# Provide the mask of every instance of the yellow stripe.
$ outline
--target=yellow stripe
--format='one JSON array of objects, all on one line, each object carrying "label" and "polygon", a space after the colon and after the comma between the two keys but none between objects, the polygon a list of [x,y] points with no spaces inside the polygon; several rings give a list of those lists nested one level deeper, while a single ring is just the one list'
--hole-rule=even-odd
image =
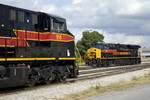
[{"label": "yellow stripe", "polygon": [[35,58],[38,60],[56,60],[56,58]]},{"label": "yellow stripe", "polygon": [[10,52],[6,52],[9,53],[14,53],[14,51],[8,51]]},{"label": "yellow stripe", "polygon": [[7,61],[17,61],[30,60],[34,60],[34,58],[7,58]]},{"label": "yellow stripe", "polygon": [[12,29],[15,31],[27,32],[36,33],[38,34],[38,32],[34,31],[30,31],[22,30]]},{"label": "yellow stripe", "polygon": [[52,39],[49,39],[45,40],[39,40],[42,41],[54,41],[67,42],[74,41],[74,39],[70,40],[58,40]]},{"label": "yellow stripe", "polygon": [[0,58],[0,61],[5,61],[5,58]]},{"label": "yellow stripe", "polygon": [[[49,33],[53,34],[56,34],[67,35],[74,38],[73,36],[63,33],[59,33],[51,32],[42,32],[30,31],[22,30],[17,30],[22,32],[27,32],[39,34],[51,34]],[[13,29],[13,31],[18,31],[16,30],[18,29]]]},{"label": "yellow stripe", "polygon": [[[57,58],[7,58],[6,60],[9,61],[24,61],[37,60],[55,60]],[[6,58],[0,58],[0,61],[5,61],[5,59]]]},{"label": "yellow stripe", "polygon": [[[56,58],[7,58],[6,60],[8,61],[24,61],[37,60],[56,60]],[[59,58],[59,60],[75,60],[77,58]],[[5,60],[4,58],[0,58],[0,61],[5,61]]]},{"label": "yellow stripe", "polygon": [[40,41],[54,41],[67,42],[74,41],[74,39],[70,40],[60,40],[50,39],[40,40],[36,39],[32,39],[28,38],[27,40]]},{"label": "yellow stripe", "polygon": [[[16,47],[14,46],[8,45],[6,47]],[[0,47],[4,47],[6,46],[4,45],[0,45]]]},{"label": "yellow stripe", "polygon": [[75,60],[77,58],[59,58],[59,60]]},{"label": "yellow stripe", "polygon": [[0,36],[0,38],[9,39],[17,39],[17,37],[10,37]]}]

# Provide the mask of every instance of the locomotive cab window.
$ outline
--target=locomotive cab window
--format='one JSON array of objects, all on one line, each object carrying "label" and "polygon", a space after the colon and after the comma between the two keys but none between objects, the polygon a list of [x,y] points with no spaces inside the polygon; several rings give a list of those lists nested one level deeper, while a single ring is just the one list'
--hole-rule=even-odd
[{"label": "locomotive cab window", "polygon": [[57,20],[53,19],[51,19],[51,31],[53,32],[64,33],[65,29],[65,25],[64,22],[58,22]]}]

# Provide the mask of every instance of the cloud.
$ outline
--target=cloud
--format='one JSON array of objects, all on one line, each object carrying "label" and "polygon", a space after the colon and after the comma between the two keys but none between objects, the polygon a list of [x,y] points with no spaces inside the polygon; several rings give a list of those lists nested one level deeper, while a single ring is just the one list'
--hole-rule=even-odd
[{"label": "cloud", "polygon": [[141,44],[150,47],[150,44],[148,44],[149,40],[147,37],[150,37],[149,33],[150,33],[150,5],[150,1],[148,0],[92,0],[94,1],[88,0],[63,0],[65,1],[57,0],[31,0],[27,2],[26,0],[0,0],[1,3],[8,4],[19,7],[38,11],[43,11],[43,12],[55,14],[64,17],[67,21],[68,27],[71,31],[75,35],[77,40],[81,38],[82,36],[82,31],[84,31],[84,29],[91,29],[102,30],[107,33],[106,36],[105,40],[109,42],[128,43]]},{"label": "cloud", "polygon": [[42,7],[41,11],[49,13],[54,13],[59,9],[55,6],[57,5],[52,4],[48,4],[43,6]]},{"label": "cloud", "polygon": [[149,43],[144,43],[149,40],[149,38],[145,36],[134,36],[136,35],[129,36],[125,34],[117,33],[113,34],[111,33],[107,33],[106,31],[98,29],[91,29],[87,28],[87,29],[85,28],[83,29],[73,29],[73,30],[71,29],[74,35],[75,35],[75,40],[77,44],[77,41],[81,39],[82,37],[82,35],[81,35],[83,31],[87,30],[92,31],[96,30],[97,31],[101,34],[103,34],[105,38],[104,37],[104,42],[107,43],[117,43],[126,44],[141,45],[143,47],[147,45]]},{"label": "cloud", "polygon": [[77,4],[81,2],[81,0],[73,0],[73,4]]},{"label": "cloud", "polygon": [[[91,0],[73,0],[72,4],[65,5],[59,8],[59,7],[53,5],[51,6],[47,5],[43,6],[42,10],[43,9],[47,7],[47,9],[43,10],[43,11],[51,13],[54,13],[66,18],[68,23],[69,28],[70,27],[79,28],[93,28],[102,29],[110,33],[118,33],[139,35],[148,35],[150,31],[148,29],[147,23],[150,19],[150,12],[146,9],[150,9],[150,8],[148,5],[150,2],[145,0],[112,0],[93,0],[91,3]],[[143,30],[146,28],[147,31]],[[51,9],[53,10],[48,10]]]},{"label": "cloud", "polygon": [[104,34],[105,36],[105,41],[111,43],[117,43],[130,44],[142,44],[143,40],[144,42],[144,37],[142,36],[128,36],[124,34],[114,33],[116,34],[109,34],[108,33]]},{"label": "cloud", "polygon": [[120,9],[115,13],[118,15],[132,15],[136,14],[140,11],[141,7],[141,3],[140,3],[136,1],[135,3],[134,1],[134,5],[130,3],[124,7]]}]

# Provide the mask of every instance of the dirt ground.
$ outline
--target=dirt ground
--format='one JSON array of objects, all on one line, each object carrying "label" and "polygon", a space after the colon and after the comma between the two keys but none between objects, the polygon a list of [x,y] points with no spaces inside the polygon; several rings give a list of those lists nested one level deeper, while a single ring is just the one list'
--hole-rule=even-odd
[{"label": "dirt ground", "polygon": [[142,58],[143,63],[145,61],[150,61],[150,58]]}]

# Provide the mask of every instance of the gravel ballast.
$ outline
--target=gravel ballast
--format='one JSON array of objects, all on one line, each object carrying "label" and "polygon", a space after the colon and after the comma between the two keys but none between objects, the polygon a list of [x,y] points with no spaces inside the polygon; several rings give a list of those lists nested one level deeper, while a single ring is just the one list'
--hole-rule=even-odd
[{"label": "gravel ballast", "polygon": [[51,85],[47,85],[39,87],[33,89],[29,89],[24,91],[6,94],[1,94],[0,96],[0,100],[53,100],[57,98],[61,98],[68,94],[79,92],[85,90],[86,90],[92,87],[96,87],[98,85],[105,86],[112,83],[118,82],[123,80],[124,81],[129,81],[133,79],[133,77],[137,77],[144,76],[146,74],[150,73],[150,68],[146,68],[148,69],[144,69],[132,72],[110,76],[88,80],[78,81],[74,83],[58,84]]}]

